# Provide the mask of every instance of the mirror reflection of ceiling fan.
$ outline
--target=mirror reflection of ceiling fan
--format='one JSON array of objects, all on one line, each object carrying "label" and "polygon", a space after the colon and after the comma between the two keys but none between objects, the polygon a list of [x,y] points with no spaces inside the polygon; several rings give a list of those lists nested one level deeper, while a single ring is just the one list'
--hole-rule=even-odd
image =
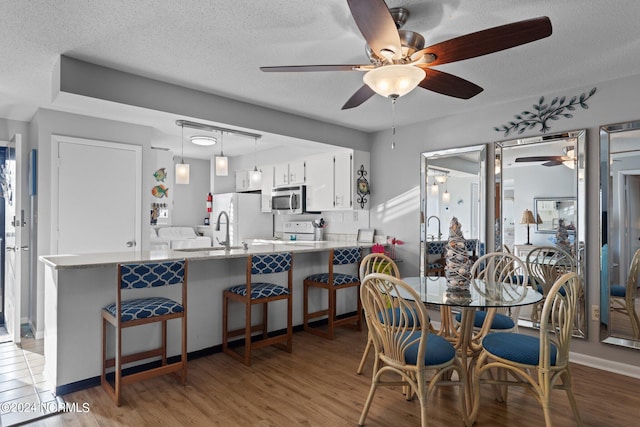
[{"label": "mirror reflection of ceiling fan", "polygon": [[534,162],[546,162],[541,165],[549,167],[552,166],[564,165],[569,167],[573,170],[576,160],[575,155],[575,151],[573,146],[567,146],[563,148],[564,156],[535,156],[515,158],[515,163]]},{"label": "mirror reflection of ceiling fan", "polygon": [[431,68],[435,66],[485,55],[518,46],[550,36],[553,31],[549,17],[540,17],[499,26],[461,36],[424,48],[425,38],[414,31],[399,30],[409,17],[409,11],[404,8],[393,8],[389,10],[384,0],[347,0],[352,15],[367,43],[366,50],[371,64],[317,65],[303,65],[259,67],[263,72],[354,71],[365,71],[363,78],[364,84],[344,105],[341,109],[350,109],[360,105],[376,93],[395,99],[411,91],[417,86],[445,95],[464,99],[468,99],[482,92],[483,88],[462,78]]}]

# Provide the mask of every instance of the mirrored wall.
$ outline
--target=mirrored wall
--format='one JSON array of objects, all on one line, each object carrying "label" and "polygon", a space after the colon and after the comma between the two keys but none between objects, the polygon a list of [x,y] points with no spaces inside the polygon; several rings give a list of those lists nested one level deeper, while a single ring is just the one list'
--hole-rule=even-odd
[{"label": "mirrored wall", "polygon": [[601,220],[601,264],[600,311],[601,338],[608,343],[640,349],[640,322],[638,315],[640,308],[638,297],[638,272],[640,259],[640,121],[602,126],[600,130],[601,152],[600,162]]},{"label": "mirrored wall", "polygon": [[448,236],[448,230],[452,218],[456,217],[462,226],[463,234],[468,243],[469,257],[478,257],[486,251],[486,145],[477,145],[468,147],[421,153],[421,224],[420,275],[439,276],[444,275],[444,263],[442,255]]},{"label": "mirrored wall", "polygon": [[[568,271],[575,271],[582,276],[584,285],[585,215],[585,129],[558,134],[496,142],[495,147],[495,188],[496,200],[495,235],[496,249],[511,251],[525,262],[529,272],[543,270],[555,274],[537,277],[531,273],[530,283],[544,294],[549,290],[555,278]],[[540,304],[521,308],[519,326],[539,327]],[[583,293],[575,321],[575,336],[586,337],[586,288],[583,284]]]}]

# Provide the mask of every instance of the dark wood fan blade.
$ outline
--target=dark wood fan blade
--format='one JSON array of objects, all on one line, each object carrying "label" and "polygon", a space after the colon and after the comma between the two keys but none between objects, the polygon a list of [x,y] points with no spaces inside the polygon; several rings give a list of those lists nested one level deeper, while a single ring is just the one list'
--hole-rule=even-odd
[{"label": "dark wood fan blade", "polygon": [[342,108],[342,110],[353,108],[358,106],[376,94],[369,86],[365,84],[352,95],[350,99],[346,102]]},{"label": "dark wood fan blade", "polygon": [[389,57],[383,51],[390,51],[394,53],[401,54],[401,45],[400,38],[395,23],[389,10],[386,4],[383,0],[348,0],[348,4],[355,22],[370,48],[377,54],[382,57]]},{"label": "dark wood fan blade", "polygon": [[566,158],[562,156],[531,156],[530,157],[526,157],[516,158],[514,161],[518,163],[523,162],[557,162],[561,163],[567,159],[568,158]]},{"label": "dark wood fan blade", "polygon": [[423,67],[426,73],[426,77],[419,83],[420,87],[445,95],[463,99],[468,99],[478,94],[484,89],[473,83],[459,77],[424,66]]},{"label": "dark wood fan blade", "polygon": [[434,54],[437,58],[428,65],[433,66],[472,58],[500,51],[538,40],[549,36],[553,33],[551,23],[548,17],[540,17],[500,26],[461,36],[433,45],[415,53],[412,58],[418,59],[425,54]]},{"label": "dark wood fan blade", "polygon": [[351,71],[360,67],[371,67],[371,64],[364,65],[358,64],[344,64],[342,65],[305,65],[283,66],[274,66],[260,67],[260,70],[264,72],[304,72],[327,71]]}]

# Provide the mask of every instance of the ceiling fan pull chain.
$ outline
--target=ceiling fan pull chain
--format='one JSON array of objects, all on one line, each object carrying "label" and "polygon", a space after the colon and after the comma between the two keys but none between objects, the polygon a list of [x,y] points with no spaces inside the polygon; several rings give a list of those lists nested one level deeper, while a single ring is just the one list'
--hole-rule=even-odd
[{"label": "ceiling fan pull chain", "polygon": [[395,149],[395,144],[396,128],[395,121],[396,117],[395,110],[396,101],[398,97],[396,96],[390,96],[392,103],[392,133],[391,150]]}]

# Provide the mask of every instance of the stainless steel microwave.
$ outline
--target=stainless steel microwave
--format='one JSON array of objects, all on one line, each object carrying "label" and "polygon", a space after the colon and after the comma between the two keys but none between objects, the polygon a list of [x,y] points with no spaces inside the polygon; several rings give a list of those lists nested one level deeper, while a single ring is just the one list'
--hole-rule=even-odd
[{"label": "stainless steel microwave", "polygon": [[271,204],[272,212],[278,214],[301,214],[306,212],[306,185],[297,185],[295,186],[277,187],[272,189],[271,198]]}]

